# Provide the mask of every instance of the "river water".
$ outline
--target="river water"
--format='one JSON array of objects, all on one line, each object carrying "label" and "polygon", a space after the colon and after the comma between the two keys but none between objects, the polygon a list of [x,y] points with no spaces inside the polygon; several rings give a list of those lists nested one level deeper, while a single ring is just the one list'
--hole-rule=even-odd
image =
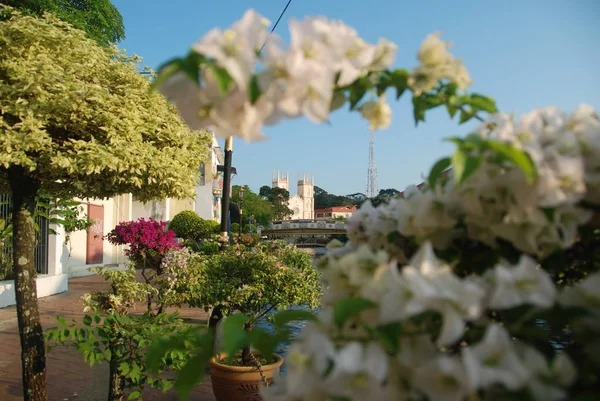
[{"label": "river water", "polygon": [[[305,321],[296,321],[289,324],[288,326],[292,332],[292,339],[299,335],[305,326],[307,322]],[[275,350],[275,353],[279,354],[285,358],[291,344],[291,341],[287,341],[279,344]],[[261,328],[269,332],[273,332],[274,328],[272,324],[264,318],[257,321],[256,326]],[[300,310],[311,310],[310,308],[302,306],[296,306],[289,309]],[[281,374],[285,374],[285,361],[281,369]]]}]

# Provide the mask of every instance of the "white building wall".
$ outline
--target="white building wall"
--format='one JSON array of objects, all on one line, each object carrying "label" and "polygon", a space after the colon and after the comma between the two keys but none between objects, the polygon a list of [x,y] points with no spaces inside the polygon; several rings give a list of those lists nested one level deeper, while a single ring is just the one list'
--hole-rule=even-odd
[{"label": "white building wall", "polygon": [[[195,199],[182,200],[170,199],[144,203],[137,201],[130,193],[104,200],[83,200],[82,206],[86,206],[85,202],[104,206],[103,232],[99,235],[105,235],[120,222],[136,220],[140,218],[153,218],[157,220],[167,221],[182,210],[195,210],[203,219],[215,219],[215,206],[217,210],[217,221],[220,221],[220,199],[215,200],[213,188],[218,165],[223,163],[223,153],[216,138],[213,133],[213,138],[210,165],[207,163],[204,182],[197,187]],[[114,246],[105,240],[103,244],[103,254],[102,263],[91,265],[86,265],[87,241],[87,231],[80,231],[71,234],[69,242],[65,244],[65,234],[62,226],[51,226],[57,235],[50,235],[48,243],[48,274],[39,276],[37,280],[38,296],[42,297],[66,291],[68,287],[68,277],[88,275],[93,274],[88,271],[90,267],[106,265],[121,265],[127,262],[124,252],[126,246]],[[14,305],[15,301],[13,281],[0,281],[0,308],[5,306]]]},{"label": "white building wall", "polygon": [[301,199],[298,195],[294,195],[289,198],[288,206],[293,212],[292,216],[288,218],[292,220],[303,219],[304,217],[304,202],[302,198]]},{"label": "white building wall", "polygon": [[[87,245],[87,231],[79,231],[71,233],[69,241],[65,244],[64,230],[62,235],[55,238],[63,244],[64,250],[61,257],[62,270],[71,277],[88,275],[93,274],[87,270],[91,267],[122,263],[125,259],[121,257],[122,250],[105,240],[103,246],[103,258],[102,263],[86,265]],[[88,199],[83,202],[104,206],[104,216],[102,236],[106,235],[110,231],[120,222],[124,214],[128,214],[128,210],[124,210],[126,203],[122,201],[122,196],[105,200]],[[61,245],[57,242],[56,247]]]},{"label": "white building wall", "polygon": [[196,187],[196,193],[195,204],[194,209],[199,216],[204,219],[209,220],[213,220],[214,216],[213,194],[212,185],[212,180],[208,182],[211,185],[205,185]]}]

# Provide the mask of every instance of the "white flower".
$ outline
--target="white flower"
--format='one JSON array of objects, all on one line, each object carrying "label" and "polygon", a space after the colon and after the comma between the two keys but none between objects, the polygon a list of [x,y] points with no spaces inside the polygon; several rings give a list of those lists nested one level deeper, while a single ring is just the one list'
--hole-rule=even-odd
[{"label": "white flower", "polygon": [[205,56],[215,59],[220,66],[224,67],[237,85],[244,90],[248,87],[251,75],[254,70],[257,59],[256,52],[268,36],[266,29],[270,22],[252,10],[248,10],[241,19],[224,32],[217,28],[211,30],[198,42],[191,46],[195,51]]},{"label": "white flower", "polygon": [[529,378],[530,374],[517,355],[508,332],[496,323],[488,326],[482,341],[472,346],[462,348],[462,357],[469,381],[470,385],[472,389],[483,389],[500,383],[510,390],[517,390],[523,387]]},{"label": "white flower", "polygon": [[285,70],[287,74],[285,84],[285,91],[277,106],[280,111],[290,118],[294,118],[303,115],[313,122],[323,122],[328,119],[333,91],[334,77],[333,73],[325,63],[307,59],[300,50],[291,51],[285,55]]},{"label": "white flower", "polygon": [[384,400],[395,399],[399,396],[398,390],[395,382],[385,383],[387,377],[390,358],[385,351],[379,344],[370,341],[367,345],[357,342],[351,342],[341,347],[336,356],[332,373],[324,379],[324,386],[330,394],[358,400],[365,399]]},{"label": "white flower", "polygon": [[371,45],[366,43],[360,38],[355,30],[340,21],[328,21],[323,19],[319,19],[314,21],[317,32],[322,32],[322,40],[326,45],[332,61],[332,69],[340,74],[338,81],[338,86],[345,86],[350,84],[366,72],[366,68],[372,63],[375,54],[376,48]]},{"label": "white flower", "polygon": [[366,244],[362,244],[355,251],[344,254],[338,258],[329,258],[326,269],[323,270],[323,280],[329,291],[324,296],[324,301],[329,302],[334,302],[334,300],[357,295],[361,288],[366,288],[371,281],[375,279],[375,273],[381,264],[387,265],[389,259],[387,253],[383,251],[373,253]]},{"label": "white flower", "polygon": [[[363,294],[369,298],[378,301],[379,306],[378,309],[380,323],[386,323],[397,322],[405,319],[408,315],[406,309],[407,305],[413,298],[414,294],[409,282],[398,272],[398,268],[396,262],[392,261],[387,267],[383,268],[376,273],[375,280],[371,283],[363,290]],[[373,296],[373,288],[378,291]]]},{"label": "white flower", "polygon": [[574,382],[576,375],[575,368],[569,357],[564,353],[560,353],[556,355],[551,365],[541,353],[532,347],[528,346],[519,347],[524,365],[531,373],[531,377],[527,383],[528,390],[536,401],[558,401],[567,399],[567,393],[565,388],[569,386]]},{"label": "white flower", "polygon": [[369,121],[369,130],[374,131],[388,128],[391,122],[392,113],[391,108],[385,101],[385,95],[381,95],[377,101],[369,101],[360,106],[359,110],[362,116]]},{"label": "white flower", "polygon": [[412,383],[415,386],[428,396],[430,400],[441,401],[462,401],[469,393],[468,382],[464,368],[459,358],[451,357],[442,355],[428,362],[416,370]]},{"label": "white flower", "polygon": [[436,66],[450,62],[453,58],[451,54],[447,50],[449,46],[449,42],[444,42],[440,39],[441,33],[437,32],[427,36],[420,46],[417,56],[418,60],[425,66]]},{"label": "white flower", "polygon": [[158,88],[161,93],[170,100],[174,102],[178,110],[181,117],[188,126],[194,130],[205,128],[211,122],[200,117],[200,111],[205,105],[201,99],[201,88],[182,72],[176,72],[167,78],[162,85]]},{"label": "white flower", "polygon": [[389,357],[379,344],[371,342],[365,346],[361,343],[357,342],[352,342],[342,347],[337,353],[334,362],[334,370],[332,373],[332,377],[343,374],[355,375],[364,370],[370,374],[379,382],[383,382],[387,374]]},{"label": "white flower", "polygon": [[391,201],[389,206],[393,211],[397,217],[397,228],[400,233],[407,237],[415,237],[419,240],[431,240],[438,248],[443,248],[448,245],[452,237],[452,233],[457,221],[455,217],[451,215],[449,210],[444,201],[443,197],[439,197],[431,191],[423,192],[415,192],[407,198],[398,198]]},{"label": "white flower", "polygon": [[372,203],[368,200],[361,205],[361,206],[347,221],[346,229],[347,235],[351,242],[358,244],[362,242],[367,242],[369,237],[369,231],[371,227],[374,215],[378,213],[377,209],[373,207]]},{"label": "white flower", "polygon": [[350,284],[357,287],[364,286],[372,279],[375,272],[378,267],[383,264],[387,264],[389,259],[387,253],[383,251],[379,251],[374,253],[364,244],[351,254],[346,255],[339,259],[339,263],[346,269]]},{"label": "white flower", "polygon": [[[585,104],[580,104],[572,114],[568,123],[569,127],[575,134],[578,138],[580,144],[585,153],[590,156],[596,155],[600,150],[600,123],[597,112],[592,106]],[[595,157],[595,161],[594,165],[598,166],[600,163]],[[590,160],[590,162],[594,162],[594,160]]]},{"label": "white flower", "polygon": [[385,39],[380,39],[377,44],[375,48],[375,52],[372,63],[367,67],[371,71],[381,71],[389,68],[393,65],[398,47],[396,44]]},{"label": "white flower", "polygon": [[562,386],[566,387],[572,385],[575,381],[577,374],[576,368],[571,358],[564,352],[558,352],[555,356],[551,364],[551,371],[552,377],[554,381]]},{"label": "white flower", "polygon": [[510,308],[524,304],[528,304],[543,308],[550,308],[554,303],[556,295],[556,289],[552,280],[548,273],[539,268],[535,260],[525,255],[520,258],[518,265],[512,266],[504,264],[499,264],[492,270],[488,272],[487,276],[492,283],[488,304],[490,308],[497,309],[503,309]]},{"label": "white flower", "polygon": [[472,82],[466,68],[461,61],[454,58],[448,51],[449,43],[441,41],[439,32],[427,36],[421,45],[417,55],[418,59],[422,64],[411,72],[408,82],[409,87],[411,88],[416,96],[433,89],[440,79],[446,79],[455,83],[459,89],[466,89]]},{"label": "white flower", "polygon": [[400,351],[397,358],[401,365],[405,368],[413,370],[434,359],[438,354],[436,348],[432,342],[429,335],[421,334],[423,335],[406,336],[402,336],[400,340]]},{"label": "white flower", "polygon": [[325,64],[331,69],[331,64],[336,63],[335,54],[330,50],[328,40],[331,34],[331,26],[326,18],[322,17],[311,17],[301,21],[291,18],[289,23],[290,35],[290,52],[301,54],[304,59]]},{"label": "white flower", "polygon": [[286,365],[285,388],[287,395],[295,397],[303,397],[312,391],[317,387],[320,380],[319,370],[313,366],[313,357],[304,350],[302,343],[296,343],[291,345],[286,358]]},{"label": "white flower", "polygon": [[406,303],[405,310],[407,315],[415,315],[429,310],[438,311],[442,315],[443,325],[437,340],[438,345],[449,345],[460,339],[464,332],[465,320],[472,320],[478,318],[481,313],[481,301],[484,295],[484,291],[477,283],[460,279],[453,274],[449,266],[441,264],[435,256],[431,244],[427,242],[420,249],[408,265],[402,269],[402,276],[412,292],[412,298]]},{"label": "white flower", "polygon": [[489,225],[489,229],[498,237],[507,240],[517,248],[525,252],[533,254],[537,254],[540,250],[539,237],[549,225],[548,219],[542,210],[535,208],[525,208],[518,205],[510,205],[506,211],[502,221],[493,223]]},{"label": "white flower", "polygon": [[300,336],[301,346],[299,350],[303,354],[309,355],[312,368],[318,375],[322,375],[328,369],[330,361],[334,360],[336,353],[334,345],[331,340],[316,323],[310,323],[305,326]]},{"label": "white flower", "polygon": [[587,308],[594,314],[587,322],[587,323],[600,330],[600,271],[587,276],[584,280],[575,286],[566,288],[563,290],[559,296],[559,301],[563,306]]}]

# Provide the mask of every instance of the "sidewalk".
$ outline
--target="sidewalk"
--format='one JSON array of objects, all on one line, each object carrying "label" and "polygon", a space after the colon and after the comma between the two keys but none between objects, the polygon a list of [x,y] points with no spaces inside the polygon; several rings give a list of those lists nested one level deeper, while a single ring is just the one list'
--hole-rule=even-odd
[{"label": "sidewalk", "polygon": [[[108,365],[104,363],[91,368],[83,360],[83,356],[70,347],[57,347],[47,354],[48,397],[50,401],[103,401],[107,400],[108,384]],[[23,401],[21,375],[20,348],[15,307],[0,309],[0,401]],[[39,299],[39,304],[42,327],[47,328],[56,326],[56,316],[63,316],[68,322],[72,319],[79,321],[84,316],[82,303],[80,297],[87,292],[106,289],[106,283],[97,275],[69,279],[69,292]],[[209,375],[200,386],[194,390],[191,399],[193,401],[214,401]],[[142,399],[161,401],[179,400],[174,390],[164,394],[159,391],[145,391]],[[202,309],[180,308],[181,317],[206,321],[207,315]]]}]

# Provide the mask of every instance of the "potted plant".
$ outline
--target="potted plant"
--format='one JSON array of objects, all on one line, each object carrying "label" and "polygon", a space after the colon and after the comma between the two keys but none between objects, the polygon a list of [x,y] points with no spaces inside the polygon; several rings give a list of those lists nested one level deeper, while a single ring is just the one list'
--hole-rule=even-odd
[{"label": "potted plant", "polygon": [[295,305],[305,305],[314,309],[319,305],[321,287],[318,274],[312,263],[310,256],[288,245],[268,246],[260,245],[250,249],[239,243],[226,248],[223,252],[209,257],[206,263],[204,282],[210,283],[203,290],[196,301],[196,306],[205,307],[221,307],[227,316],[237,311],[241,314],[227,317],[222,324],[243,326],[246,336],[242,338],[223,338],[217,348],[217,352],[211,361],[211,376],[214,394],[218,401],[233,400],[260,400],[259,391],[260,384],[269,384],[283,363],[282,357],[271,353],[277,343],[263,344],[262,350],[269,354],[265,354],[250,349],[250,343],[256,343],[255,339],[263,335],[263,329],[255,329],[255,324],[259,319],[267,317],[273,311],[286,309]]}]

